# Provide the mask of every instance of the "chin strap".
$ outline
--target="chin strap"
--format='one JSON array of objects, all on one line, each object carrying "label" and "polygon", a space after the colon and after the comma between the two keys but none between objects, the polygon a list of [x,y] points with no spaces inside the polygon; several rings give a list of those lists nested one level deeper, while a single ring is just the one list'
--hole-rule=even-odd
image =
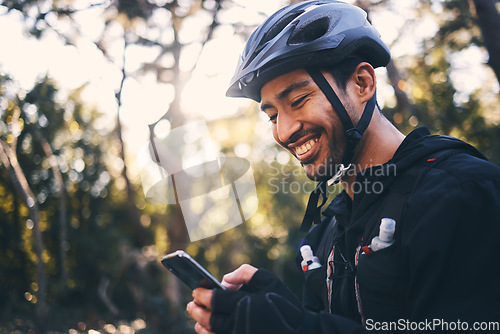
[{"label": "chin strap", "polygon": [[[319,224],[321,221],[321,209],[326,202],[328,198],[328,186],[338,183],[346,172],[351,168],[351,163],[346,167],[342,164],[341,164],[335,176],[330,179],[326,181],[320,181],[317,186],[314,190],[310,195],[303,220],[300,229],[301,232],[307,233],[312,225],[312,223]],[[320,196],[324,197],[321,203],[318,207],[319,198]]]},{"label": "chin strap", "polygon": [[[307,233],[311,227],[313,222],[317,224],[321,223],[321,208],[326,202],[328,198],[328,186],[327,181],[322,181],[318,183],[318,184],[311,194],[310,194],[305,213],[300,229],[301,232]],[[318,202],[321,194],[323,198],[322,202],[318,207]]]},{"label": "chin strap", "polygon": [[[307,68],[308,73],[325,95],[333,107],[340,119],[345,130],[346,146],[342,161],[335,175],[327,181],[321,181],[310,195],[305,214],[300,229],[301,232],[308,232],[313,223],[318,224],[321,222],[321,208],[326,203],[328,196],[328,186],[338,183],[345,174],[352,166],[352,161],[355,149],[361,139],[371,120],[376,103],[376,94],[375,92],[368,102],[367,102],[362,115],[356,127],[354,126],[350,117],[342,103],[333,89],[324,76],[318,68]],[[322,203],[318,206],[318,202],[321,194],[323,197]]]}]

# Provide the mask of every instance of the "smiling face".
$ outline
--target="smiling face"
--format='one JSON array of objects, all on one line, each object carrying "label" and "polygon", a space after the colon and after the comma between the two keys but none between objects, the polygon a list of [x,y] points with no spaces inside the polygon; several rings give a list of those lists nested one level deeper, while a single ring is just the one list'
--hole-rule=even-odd
[{"label": "smiling face", "polygon": [[[321,90],[305,70],[299,69],[278,77],[266,83],[261,90],[262,99],[261,108],[269,117],[272,123],[273,135],[276,141],[295,156],[303,166],[308,177],[315,180],[327,180],[335,174],[338,166],[341,162],[345,148],[345,139],[341,122],[329,101]],[[324,74],[336,92],[340,93],[331,75]],[[338,94],[340,99],[342,94]]]}]

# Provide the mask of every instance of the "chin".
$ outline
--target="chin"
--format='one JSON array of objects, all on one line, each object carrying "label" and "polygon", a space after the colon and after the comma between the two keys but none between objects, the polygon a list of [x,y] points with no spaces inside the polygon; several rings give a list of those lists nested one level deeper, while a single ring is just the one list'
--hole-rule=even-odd
[{"label": "chin", "polygon": [[310,180],[317,181],[325,181],[329,179],[336,173],[332,174],[326,167],[322,166],[318,168],[312,165],[306,165],[308,166],[304,166],[304,170],[306,174],[306,175]]},{"label": "chin", "polygon": [[329,163],[325,162],[318,164],[313,163],[309,164],[303,164],[304,170],[308,178],[314,181],[325,181],[330,179],[335,176],[340,166],[339,164]]}]

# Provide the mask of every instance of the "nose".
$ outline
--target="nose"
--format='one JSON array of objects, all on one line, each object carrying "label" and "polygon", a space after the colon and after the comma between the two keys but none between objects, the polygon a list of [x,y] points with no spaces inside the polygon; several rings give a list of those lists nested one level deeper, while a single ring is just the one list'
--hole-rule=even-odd
[{"label": "nose", "polygon": [[277,119],[276,130],[277,140],[285,146],[296,140],[291,137],[302,128],[302,123],[295,117],[293,113],[283,112],[278,114]]}]

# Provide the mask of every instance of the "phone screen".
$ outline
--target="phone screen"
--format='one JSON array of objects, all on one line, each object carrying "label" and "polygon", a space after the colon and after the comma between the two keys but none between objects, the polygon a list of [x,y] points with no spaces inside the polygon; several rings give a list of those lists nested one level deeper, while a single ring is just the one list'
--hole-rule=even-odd
[{"label": "phone screen", "polygon": [[161,260],[162,264],[192,289],[195,289],[201,287],[209,289],[218,288],[225,289],[209,272],[193,259],[190,255],[183,251],[181,250],[164,256]]}]

